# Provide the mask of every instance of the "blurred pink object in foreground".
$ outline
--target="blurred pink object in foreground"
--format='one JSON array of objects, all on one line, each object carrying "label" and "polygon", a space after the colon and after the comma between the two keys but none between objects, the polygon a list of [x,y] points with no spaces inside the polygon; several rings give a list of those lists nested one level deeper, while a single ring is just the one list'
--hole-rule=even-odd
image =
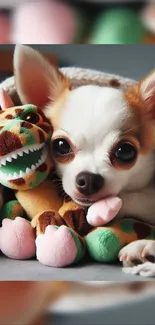
[{"label": "blurred pink object in foreground", "polygon": [[0,13],[0,44],[6,44],[10,43],[10,22],[9,17],[8,17],[4,14],[1,12]]},{"label": "blurred pink object in foreground", "polygon": [[76,11],[66,4],[58,3],[54,1],[43,0],[34,2],[24,3],[20,6],[16,8],[12,18],[13,22],[12,31],[12,43],[39,44],[61,44],[70,43],[73,41],[76,34],[77,24],[77,18]]}]

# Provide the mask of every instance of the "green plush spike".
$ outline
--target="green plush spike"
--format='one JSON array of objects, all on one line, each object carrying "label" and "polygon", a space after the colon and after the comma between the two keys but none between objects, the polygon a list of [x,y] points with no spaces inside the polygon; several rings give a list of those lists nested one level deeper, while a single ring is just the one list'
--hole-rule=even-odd
[{"label": "green plush spike", "polygon": [[13,200],[8,202],[4,205],[2,212],[3,219],[4,218],[14,219],[18,216],[23,217],[25,213],[24,214],[24,210],[20,204],[17,200]]}]

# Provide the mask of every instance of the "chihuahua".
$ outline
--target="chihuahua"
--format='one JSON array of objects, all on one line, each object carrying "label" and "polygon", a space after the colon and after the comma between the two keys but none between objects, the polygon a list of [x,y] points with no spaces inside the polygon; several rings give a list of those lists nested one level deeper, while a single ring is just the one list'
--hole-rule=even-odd
[{"label": "chihuahua", "polygon": [[[14,64],[16,84],[19,91],[21,101],[25,104],[32,103],[40,107],[44,107],[44,112],[51,122],[54,130],[52,139],[51,148],[58,173],[62,181],[63,190],[79,205],[89,207],[97,201],[114,196],[121,198],[123,204],[116,218],[123,218],[130,216],[155,225],[155,181],[154,177],[155,165],[155,79],[155,71],[141,81],[130,86],[125,91],[120,88],[104,87],[96,85],[84,85],[72,88],[72,81],[62,74],[56,67],[51,64],[37,51],[27,46],[20,45],[15,47]],[[120,251],[119,257],[125,267],[129,267],[127,271],[132,272],[135,259],[140,264],[148,260],[155,261],[155,241],[143,240],[131,243]]]}]

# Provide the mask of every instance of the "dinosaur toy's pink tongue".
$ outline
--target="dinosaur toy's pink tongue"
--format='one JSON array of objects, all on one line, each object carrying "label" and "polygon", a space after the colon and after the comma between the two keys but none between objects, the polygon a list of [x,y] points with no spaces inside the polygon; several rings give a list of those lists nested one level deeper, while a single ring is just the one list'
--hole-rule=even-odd
[{"label": "dinosaur toy's pink tongue", "polygon": [[109,197],[109,198],[101,200],[97,202],[96,202],[89,207],[87,215],[87,222],[93,226],[100,226],[108,223],[109,222],[116,216],[120,209],[122,205],[122,201],[120,198],[116,197]]}]

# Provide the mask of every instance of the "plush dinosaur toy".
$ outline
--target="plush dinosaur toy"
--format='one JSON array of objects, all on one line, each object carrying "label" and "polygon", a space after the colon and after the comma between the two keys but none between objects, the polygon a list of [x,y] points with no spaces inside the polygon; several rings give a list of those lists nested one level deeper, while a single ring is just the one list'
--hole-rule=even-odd
[{"label": "plush dinosaur toy", "polygon": [[[5,204],[2,214],[4,219],[0,231],[0,247],[2,252],[10,258],[23,259],[32,257],[36,254],[40,262],[54,266],[62,266],[76,261],[83,256],[83,246],[82,239],[73,230],[63,226],[58,229],[56,228],[64,223],[58,212],[61,206],[67,214],[71,209],[71,215],[76,210],[77,217],[85,219],[85,210],[76,206],[73,202],[69,200],[63,204],[63,197],[59,195],[56,184],[53,180],[47,180],[49,174],[52,174],[53,163],[49,153],[49,143],[52,132],[51,126],[41,110],[33,105],[25,105],[15,108],[12,101],[5,91],[1,89],[0,96],[1,105],[0,118],[0,183],[9,188],[13,189],[17,200],[10,201]],[[56,227],[47,227],[52,224]],[[33,221],[30,223],[26,218]]]}]

